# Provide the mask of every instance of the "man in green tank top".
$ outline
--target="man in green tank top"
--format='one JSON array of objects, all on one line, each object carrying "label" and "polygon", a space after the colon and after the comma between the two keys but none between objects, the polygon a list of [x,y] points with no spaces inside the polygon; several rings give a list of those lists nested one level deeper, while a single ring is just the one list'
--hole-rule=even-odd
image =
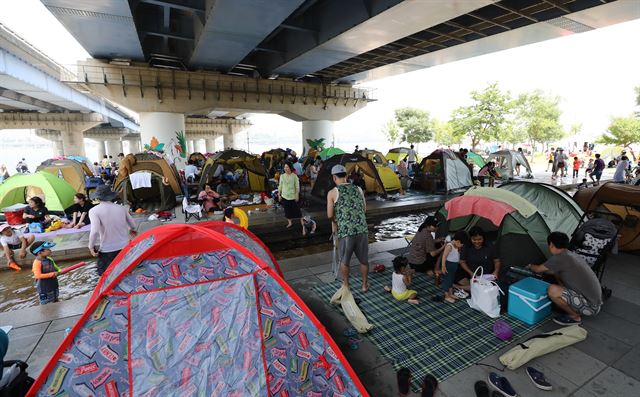
[{"label": "man in green tank top", "polygon": [[362,289],[365,293],[368,289],[368,272],[369,268],[368,259],[368,230],[365,213],[366,203],[363,192],[359,187],[347,182],[346,178],[347,174],[346,169],[342,164],[334,165],[331,171],[333,180],[337,186],[327,193],[327,216],[332,222],[332,229],[338,240],[338,247],[343,285],[349,288],[349,265],[353,252],[358,258],[362,275]]}]

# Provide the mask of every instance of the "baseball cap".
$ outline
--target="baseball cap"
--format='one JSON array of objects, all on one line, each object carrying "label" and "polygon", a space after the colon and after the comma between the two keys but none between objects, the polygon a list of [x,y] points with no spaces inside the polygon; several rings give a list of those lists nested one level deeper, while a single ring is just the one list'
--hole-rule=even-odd
[{"label": "baseball cap", "polygon": [[12,227],[7,223],[3,223],[5,224],[0,224],[0,233],[6,229]]},{"label": "baseball cap", "polygon": [[56,244],[52,242],[46,241],[40,241],[33,243],[30,249],[31,253],[35,255],[39,252],[45,249],[49,249],[55,246]]},{"label": "baseball cap", "polygon": [[334,165],[331,170],[331,174],[334,175],[341,173],[345,173],[347,172],[346,168],[342,165],[340,164],[336,164],[338,165]]}]

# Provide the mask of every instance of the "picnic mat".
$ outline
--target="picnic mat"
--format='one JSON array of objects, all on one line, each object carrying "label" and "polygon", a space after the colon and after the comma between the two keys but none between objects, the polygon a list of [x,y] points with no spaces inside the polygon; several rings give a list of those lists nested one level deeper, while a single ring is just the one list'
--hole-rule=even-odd
[{"label": "picnic mat", "polygon": [[[453,304],[432,302],[431,297],[441,293],[432,280],[422,275],[414,276],[411,288],[418,291],[419,305],[413,305],[395,300],[390,293],[384,292],[383,285],[391,285],[391,272],[389,268],[383,273],[369,273],[370,287],[369,292],[361,293],[361,278],[352,271],[350,282],[355,299],[361,299],[359,306],[367,320],[375,326],[366,336],[391,363],[396,371],[403,367],[410,369],[412,374],[412,388],[417,392],[424,376],[429,373],[442,381],[476,363],[510,343],[501,341],[493,334],[492,327],[495,320],[478,311],[471,309],[465,301],[461,300]],[[513,329],[515,340],[536,328],[544,322],[531,326],[504,314],[500,318],[508,323]],[[315,287],[315,290],[328,305],[331,297],[340,286],[340,280]],[[333,307],[341,311],[337,305]]]}]

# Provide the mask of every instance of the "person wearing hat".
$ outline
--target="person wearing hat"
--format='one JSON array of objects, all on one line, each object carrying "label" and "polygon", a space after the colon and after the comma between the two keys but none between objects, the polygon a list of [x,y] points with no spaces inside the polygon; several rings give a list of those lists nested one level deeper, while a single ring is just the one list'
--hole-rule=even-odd
[{"label": "person wearing hat", "polygon": [[55,243],[44,241],[38,241],[33,243],[30,249],[31,253],[36,257],[33,262],[32,269],[36,283],[37,291],[39,300],[42,305],[49,303],[58,301],[59,293],[59,286],[57,278],[60,270],[54,261],[50,256],[52,247],[55,246]]},{"label": "person wearing hat", "polygon": [[24,235],[17,231],[14,231],[9,224],[5,223],[0,225],[0,242],[9,267],[17,271],[21,270],[20,266],[15,262],[13,250],[19,249],[19,258],[22,259],[26,258],[27,249],[33,242],[35,240],[35,236],[31,235]]},{"label": "person wearing hat", "polygon": [[[441,254],[444,248],[443,239],[439,238],[435,238],[436,233],[439,223],[435,216],[428,216],[418,229],[418,230],[411,242],[409,253],[407,257],[410,267],[418,273],[424,273],[431,278],[434,274],[434,271],[438,256]],[[439,242],[441,246],[436,248]]]},{"label": "person wearing hat", "polygon": [[327,215],[332,223],[332,231],[337,238],[340,266],[344,286],[349,288],[349,265],[353,253],[359,259],[362,278],[362,291],[366,292],[369,288],[368,279],[369,264],[368,259],[368,229],[365,212],[366,208],[366,202],[362,189],[352,184],[347,182],[347,170],[343,165],[337,164],[331,170],[333,181],[336,186],[327,193]]},{"label": "person wearing hat", "polygon": [[[113,202],[119,194],[112,191],[109,185],[99,185],[91,195],[92,200],[99,200],[99,204],[89,210],[89,216],[91,227],[88,246],[90,251],[93,256],[98,258],[97,263],[97,273],[101,276],[122,249],[127,245],[130,238],[136,235],[136,225],[127,208]],[[99,249],[96,249],[96,244],[99,240]]]}]

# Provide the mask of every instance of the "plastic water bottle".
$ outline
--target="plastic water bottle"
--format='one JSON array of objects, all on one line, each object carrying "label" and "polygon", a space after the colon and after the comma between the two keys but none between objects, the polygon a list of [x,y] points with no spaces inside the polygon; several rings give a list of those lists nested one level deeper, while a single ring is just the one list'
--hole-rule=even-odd
[{"label": "plastic water bottle", "polygon": [[71,329],[70,327],[69,327],[65,329],[64,335],[65,337],[70,333]]}]

